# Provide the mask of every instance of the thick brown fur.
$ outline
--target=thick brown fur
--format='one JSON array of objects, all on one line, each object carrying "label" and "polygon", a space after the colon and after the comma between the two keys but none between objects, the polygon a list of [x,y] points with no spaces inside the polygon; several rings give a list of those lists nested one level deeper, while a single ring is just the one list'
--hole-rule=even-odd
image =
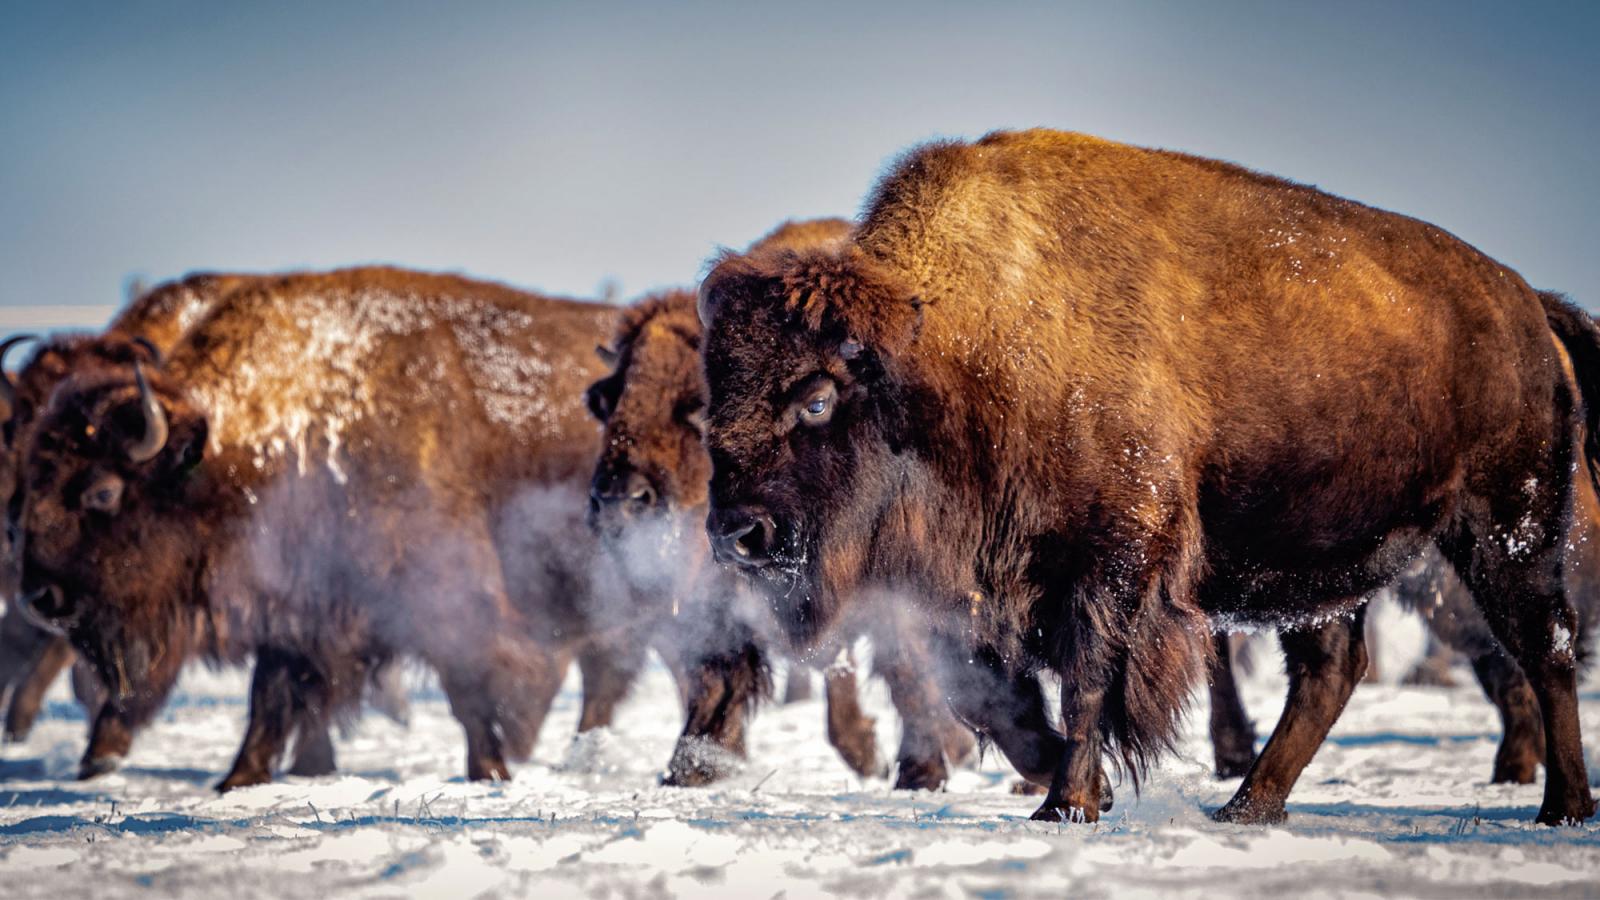
[{"label": "thick brown fur", "polygon": [[[710,462],[703,445],[700,418],[704,405],[704,382],[699,357],[701,328],[692,293],[677,291],[644,298],[621,315],[616,336],[603,354],[615,361],[613,371],[588,389],[588,404],[605,429],[591,487],[591,521],[627,565],[642,553],[659,566],[680,572],[680,578],[655,582],[656,593],[694,594],[673,605],[685,616],[728,615],[724,608],[749,606],[736,580],[711,566],[703,529]],[[901,787],[939,787],[946,779],[946,744],[953,763],[970,753],[971,739],[946,714],[926,666],[915,664],[927,651],[907,626],[893,632],[882,628],[874,664],[887,679],[906,724],[899,763]],[[872,720],[860,711],[853,667],[840,665],[827,671],[828,737],[852,769],[863,775],[877,775],[881,769]],[[743,736],[744,722],[760,696],[759,680],[724,663],[720,683],[743,688],[742,702],[722,704],[722,715],[741,719],[737,724],[712,716],[694,715],[669,768],[669,781],[680,784],[707,782],[722,773],[703,764],[706,731]],[[839,243],[849,234],[851,224],[841,218],[784,223],[746,251],[759,254]],[[735,661],[762,656],[756,633],[769,630],[759,621],[736,632],[753,642],[748,651],[734,655]],[[699,643],[704,664],[737,648]],[[743,745],[721,748],[742,757]],[[727,637],[726,628],[711,632]]]},{"label": "thick brown fur", "polygon": [[582,491],[598,443],[581,404],[582,387],[601,371],[590,350],[613,326],[612,308],[541,297],[494,284],[386,267],[266,277],[220,300],[171,350],[164,369],[144,371],[170,427],[161,451],[143,463],[129,457],[148,429],[133,366],[69,375],[29,436],[23,471],[24,588],[113,687],[109,706],[137,725],[159,706],[183,660],[195,655],[228,663],[256,656],[249,729],[225,788],[266,781],[297,719],[327,720],[354,706],[370,671],[396,657],[420,658],[438,671],[454,712],[467,731],[469,777],[508,778],[506,760],[526,757],[568,662],[548,639],[591,597],[593,541],[581,537]]},{"label": "thick brown fur", "polygon": [[[906,155],[878,185],[851,241],[840,250],[724,258],[700,288],[708,382],[712,544],[766,584],[793,638],[806,643],[825,633],[864,583],[912,594],[967,653],[990,664],[993,691],[1042,666],[1063,678],[1063,731],[1008,735],[1029,766],[1051,761],[1051,791],[1038,815],[1097,819],[1100,753],[1109,747],[1135,775],[1171,743],[1190,688],[1209,668],[1212,620],[1306,627],[1291,652],[1291,696],[1277,730],[1221,818],[1255,822],[1281,819],[1284,799],[1366,667],[1358,605],[1432,542],[1452,561],[1540,697],[1549,742],[1543,822],[1581,821],[1593,814],[1577,728],[1574,656],[1560,638],[1576,629],[1560,578],[1579,410],[1539,297],[1517,275],[1436,227],[1223,163],[1040,129],[924,146]],[[1597,341],[1587,333],[1564,337],[1586,399],[1595,399]]]}]

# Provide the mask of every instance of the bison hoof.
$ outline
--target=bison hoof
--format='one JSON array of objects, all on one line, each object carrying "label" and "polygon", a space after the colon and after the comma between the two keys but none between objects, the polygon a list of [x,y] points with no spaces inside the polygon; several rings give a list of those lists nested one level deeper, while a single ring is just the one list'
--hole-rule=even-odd
[{"label": "bison hoof", "polygon": [[662,778],[661,783],[666,786],[679,787],[700,787],[722,780],[740,769],[743,761],[737,754],[709,740],[702,738],[680,738],[667,772]]},{"label": "bison hoof", "polygon": [[1048,802],[1032,814],[1031,819],[1037,821],[1074,824],[1079,823],[1089,824],[1098,822],[1102,810],[1091,806],[1055,805]]},{"label": "bison hoof", "polygon": [[932,759],[904,759],[899,762],[898,772],[894,786],[895,790],[915,790],[938,791],[943,789],[948,779],[948,772],[942,757]]},{"label": "bison hoof", "polygon": [[1248,752],[1240,755],[1228,755],[1218,754],[1215,765],[1215,777],[1219,780],[1223,779],[1242,778],[1249,770],[1254,761],[1254,754]]},{"label": "bison hoof", "polygon": [[235,789],[269,783],[271,779],[269,774],[260,772],[242,772],[236,771],[231,773],[215,786],[216,793],[223,794]]},{"label": "bison hoof", "polygon": [[504,760],[494,760],[474,760],[469,763],[467,776],[469,781],[482,782],[508,782],[512,780],[510,772]]},{"label": "bison hoof", "polygon": [[1284,823],[1287,819],[1287,813],[1282,804],[1254,804],[1235,798],[1212,814],[1213,820],[1220,823],[1252,825],[1275,825]]},{"label": "bison hoof", "polygon": [[1498,784],[1533,784],[1537,778],[1538,762],[1532,758],[1522,757],[1523,758],[1497,759],[1492,772],[1491,783]]},{"label": "bison hoof", "polygon": [[1564,802],[1558,804],[1552,803],[1547,797],[1535,820],[1540,824],[1550,826],[1576,826],[1593,817],[1596,812],[1596,804],[1586,789],[1580,794],[1575,794],[1564,798]]},{"label": "bison hoof", "polygon": [[104,755],[81,761],[77,777],[79,781],[89,780],[112,772],[118,769],[124,760],[122,755]]},{"label": "bison hoof", "polygon": [[288,772],[289,775],[301,777],[319,777],[333,774],[338,770],[332,759],[323,758],[298,758]]}]

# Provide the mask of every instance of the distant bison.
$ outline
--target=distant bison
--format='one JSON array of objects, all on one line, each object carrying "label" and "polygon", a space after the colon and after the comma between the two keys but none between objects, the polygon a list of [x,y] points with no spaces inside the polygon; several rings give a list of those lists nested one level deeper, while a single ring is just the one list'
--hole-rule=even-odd
[{"label": "distant bison", "polygon": [[[1334,722],[1366,665],[1360,601],[1432,544],[1452,562],[1540,700],[1547,743],[1542,823],[1579,822],[1594,814],[1579,737],[1574,672],[1576,619],[1561,578],[1583,399],[1600,400],[1600,336],[1587,318],[1562,302],[1549,306],[1515,274],[1435,227],[1227,164],[1057,132],[1029,130],[913,150],[880,182],[852,239],[843,249],[725,257],[701,284],[712,479],[709,530],[717,555],[763,583],[797,643],[818,640],[868,584],[914,595],[939,622],[959,665],[958,712],[992,736],[1023,774],[1051,787],[1037,817],[1097,820],[1103,797],[1102,753],[1109,748],[1136,777],[1172,742],[1190,687],[1208,671],[1212,623],[1285,625],[1290,686],[1285,715],[1220,820],[1280,821],[1286,796]],[[1042,724],[1028,682],[1043,667],[1062,677],[1062,732]],[[1587,447],[1594,461],[1600,416],[1591,404]],[[1564,376],[1570,355],[1583,398]]]},{"label": "distant bison", "polygon": [[[702,442],[704,383],[699,356],[701,333],[692,292],[673,291],[646,298],[625,311],[614,339],[601,354],[615,369],[588,389],[588,406],[605,429],[591,487],[591,522],[627,568],[643,569],[632,579],[665,598],[689,597],[696,607],[683,613],[684,619],[724,618],[740,587],[712,565],[702,529],[711,465]],[[896,787],[939,788],[947,779],[947,762],[960,762],[974,749],[971,734],[950,720],[926,665],[918,665],[922,639],[904,622],[900,628],[875,628],[875,666],[887,681],[903,722]],[[717,778],[722,770],[698,747],[707,734],[724,735],[722,746],[742,756],[746,712],[755,699],[757,686],[751,678],[722,680],[743,690],[707,708],[717,721],[700,723],[696,734],[685,736],[668,770],[671,784],[700,784]],[[880,764],[872,721],[860,711],[854,667],[838,664],[825,670],[829,738],[849,766],[861,775],[878,775]],[[757,243],[750,252],[818,246],[843,240],[849,234],[849,222],[833,219],[786,223]]]},{"label": "distant bison", "polygon": [[[4,429],[0,460],[0,493],[10,502],[16,502],[16,471],[22,434],[59,383],[72,371],[81,373],[102,365],[125,365],[138,355],[149,365],[217,300],[252,280],[253,275],[195,274],[137,294],[112,322],[103,336],[71,335],[53,338],[37,348],[14,381],[6,374],[0,388]],[[5,730],[7,740],[22,741],[31,729],[45,690],[76,657],[68,641],[29,622],[19,607],[9,606],[0,625],[0,694],[10,691]],[[102,765],[122,756],[132,735],[123,723],[110,723],[92,734],[81,775],[98,773],[88,762],[98,759]],[[93,721],[104,690],[86,669],[74,677],[73,685]],[[0,568],[12,582],[17,571],[9,528],[0,538],[4,559]],[[32,337],[23,336],[6,341],[5,350]],[[3,590],[8,599],[16,597],[15,583]]]},{"label": "distant bison", "polygon": [[266,781],[292,731],[318,727],[354,706],[369,675],[394,657],[419,657],[435,669],[467,738],[467,774],[475,779],[508,777],[507,759],[525,758],[566,668],[559,644],[563,606],[589,602],[593,541],[582,527],[582,491],[598,441],[581,403],[583,387],[602,372],[590,349],[612,330],[613,308],[548,298],[450,276],[373,268],[265,278],[230,295],[183,335],[159,371],[139,360],[68,375],[27,435],[19,526],[24,541],[22,583],[33,612],[66,632],[112,690],[102,713],[138,726],[158,708],[183,661],[196,654],[234,663],[254,655],[249,729],[223,789]]}]

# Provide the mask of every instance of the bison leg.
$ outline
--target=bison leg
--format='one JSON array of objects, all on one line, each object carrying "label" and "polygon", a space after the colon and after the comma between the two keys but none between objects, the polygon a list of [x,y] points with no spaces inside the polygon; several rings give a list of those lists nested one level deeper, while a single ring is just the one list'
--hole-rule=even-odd
[{"label": "bison leg", "polygon": [[1280,635],[1290,679],[1286,706],[1269,740],[1232,799],[1214,814],[1216,821],[1252,824],[1273,824],[1286,820],[1285,801],[1299,776],[1317,752],[1363,674],[1368,662],[1363,629],[1365,607],[1359,608],[1347,621],[1336,620],[1304,630],[1286,631]]},{"label": "bison leg", "polygon": [[853,652],[847,650],[845,663],[836,663],[823,670],[828,740],[851,770],[863,777],[883,777],[887,775],[887,767],[881,759],[877,746],[874,718],[867,715],[860,705],[858,680]]},{"label": "bison leg", "polygon": [[252,678],[248,723],[242,743],[230,772],[215,788],[219,792],[271,782],[274,768],[288,740],[297,717],[295,693],[298,670],[305,670],[290,654],[268,649],[258,649]]},{"label": "bison leg", "polygon": [[62,671],[71,664],[76,655],[68,639],[57,637],[48,641],[31,669],[14,689],[8,707],[5,728],[5,739],[11,742],[19,742],[26,739],[36,719],[46,692]]},{"label": "bison leg", "polygon": [[511,776],[505,758],[524,759],[529,755],[571,660],[570,653],[554,651],[515,635],[503,634],[481,660],[456,661],[440,669],[441,682],[450,703],[452,713],[464,729],[467,745],[467,778],[476,781],[508,781]]},{"label": "bison leg", "polygon": [[304,708],[296,717],[293,762],[287,773],[295,776],[316,777],[332,774],[337,770],[336,757],[327,716]]},{"label": "bison leg", "polygon": [[[708,784],[728,775],[746,754],[746,732],[748,717],[760,698],[771,692],[764,656],[753,635],[748,635],[743,647],[731,651],[708,655],[683,668],[687,679],[685,724],[663,781],[664,785],[686,787]],[[670,659],[676,656],[667,650],[662,656]]]},{"label": "bison leg", "polygon": [[1544,736],[1545,791],[1537,822],[1548,825],[1581,823],[1595,814],[1595,805],[1588,783],[1579,730],[1576,672],[1579,627],[1577,617],[1565,594],[1558,536],[1543,553],[1518,555],[1508,552],[1501,535],[1517,532],[1504,528],[1477,541],[1466,540],[1446,551],[1499,641],[1522,670],[1541,711]]},{"label": "bison leg", "polygon": [[80,658],[72,666],[70,676],[71,686],[75,699],[86,712],[91,721],[97,717],[100,709],[109,700],[109,690],[105,682],[88,662]]},{"label": "bison leg", "polygon": [[782,701],[785,705],[812,700],[814,696],[814,691],[811,667],[802,662],[794,661],[789,666],[787,671],[785,692]]},{"label": "bison leg", "polygon": [[941,670],[950,708],[956,717],[981,736],[990,739],[1023,778],[1036,785],[1050,786],[1065,750],[1064,742],[1051,723],[1044,694],[1036,675],[1005,672],[991,652],[961,652],[956,645],[946,643],[940,647],[944,662]]},{"label": "bison leg", "polygon": [[976,743],[970,731],[954,720],[932,675],[934,669],[925,643],[902,626],[894,636],[879,643],[880,652],[875,655],[875,668],[887,683],[893,703],[901,719],[902,735],[898,753],[895,789],[916,790],[941,790],[948,779],[948,766],[964,760],[974,751]]},{"label": "bison leg", "polygon": [[88,745],[80,763],[78,780],[88,780],[116,770],[129,752],[136,724],[121,703],[109,700],[100,706],[90,729]]},{"label": "bison leg", "polygon": [[1234,675],[1230,641],[1226,634],[1216,632],[1213,636],[1214,655],[1208,684],[1211,703],[1209,729],[1215,760],[1215,776],[1220,779],[1242,777],[1248,770],[1255,757],[1256,733],[1243,705]]},{"label": "bison leg", "polygon": [[578,655],[578,663],[582,678],[583,699],[578,733],[610,726],[614,718],[616,707],[626,698],[644,665],[647,651],[644,642],[627,641],[612,645],[590,645]]},{"label": "bison leg", "polygon": [[1502,650],[1496,649],[1472,660],[1473,669],[1486,696],[1496,707],[1502,723],[1502,740],[1496,754],[1492,775],[1492,783],[1532,784],[1535,780],[1538,767],[1545,754],[1545,736],[1539,703],[1522,669]]}]

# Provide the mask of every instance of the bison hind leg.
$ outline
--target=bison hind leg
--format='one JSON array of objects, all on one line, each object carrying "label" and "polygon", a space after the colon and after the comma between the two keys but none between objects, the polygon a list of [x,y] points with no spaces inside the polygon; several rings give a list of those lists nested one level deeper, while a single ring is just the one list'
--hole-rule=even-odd
[{"label": "bison hind leg", "polygon": [[1245,824],[1277,824],[1287,819],[1285,801],[1300,775],[1320,747],[1364,673],[1367,657],[1363,633],[1364,607],[1360,607],[1347,621],[1334,620],[1308,629],[1284,632],[1280,637],[1290,681],[1286,705],[1267,744],[1246,775],[1235,795],[1212,816],[1216,821]]},{"label": "bison hind leg", "polygon": [[1234,673],[1230,638],[1227,634],[1215,633],[1213,639],[1215,654],[1210,668],[1209,691],[1211,704],[1209,726],[1215,761],[1215,778],[1224,779],[1241,777],[1247,773],[1255,758],[1256,732],[1242,702]]},{"label": "bison hind leg", "polygon": [[[1577,690],[1578,618],[1567,598],[1563,572],[1564,518],[1558,515],[1536,517],[1519,511],[1514,528],[1480,523],[1441,545],[1472,594],[1498,640],[1519,667],[1538,702],[1544,737],[1545,790],[1536,821],[1549,825],[1581,823],[1595,814],[1595,803],[1589,787],[1579,728]],[[1526,523],[1537,521],[1546,538],[1541,547],[1527,547],[1532,530]]]}]

